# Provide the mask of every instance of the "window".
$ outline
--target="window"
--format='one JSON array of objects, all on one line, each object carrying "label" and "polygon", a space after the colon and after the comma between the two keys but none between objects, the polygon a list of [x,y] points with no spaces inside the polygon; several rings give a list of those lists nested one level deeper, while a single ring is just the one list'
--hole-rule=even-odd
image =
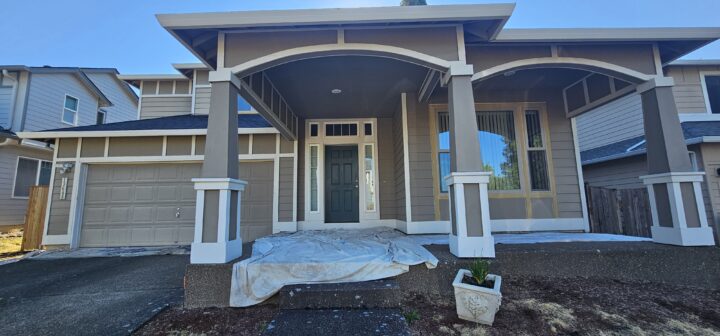
[{"label": "window", "polygon": [[705,87],[706,101],[709,106],[710,112],[714,114],[720,114],[720,73],[716,75],[705,75],[703,79]]},{"label": "window", "polygon": [[310,136],[313,137],[317,137],[318,135],[318,124],[310,124]]},{"label": "window", "polygon": [[318,210],[318,152],[319,146],[311,146],[310,149],[310,211],[314,212]]},{"label": "window", "polygon": [[99,110],[97,113],[96,120],[96,124],[100,125],[101,124],[105,124],[106,120],[106,111],[102,110]]},{"label": "window", "polygon": [[365,191],[365,203],[367,211],[375,211],[375,195],[374,172],[374,160],[373,145],[367,143],[364,147],[364,169]]},{"label": "window", "polygon": [[17,163],[13,191],[13,197],[20,198],[24,198],[29,197],[30,189],[31,186],[40,185],[49,185],[52,166],[51,162],[27,158],[19,157]]},{"label": "window", "polygon": [[697,160],[697,156],[696,152],[692,151],[689,151],[688,154],[690,159],[692,170],[693,171],[697,172],[700,171],[699,166]]},{"label": "window", "polygon": [[535,110],[527,110],[525,113],[525,118],[528,142],[527,146],[528,158],[528,166],[531,185],[531,190],[536,191],[548,191],[550,187],[549,177],[547,165],[546,154],[539,111]]},{"label": "window", "polygon": [[[521,184],[521,172],[528,171],[530,186],[530,191],[550,191],[550,185],[546,141],[543,134],[541,114],[539,110],[528,110],[511,109],[507,110],[499,110],[477,111],[476,118],[478,129],[477,137],[481,147],[481,154],[484,170],[492,172],[488,187],[492,191],[519,191],[528,188]],[[437,138],[439,185],[440,192],[447,192],[448,188],[443,178],[450,174],[451,161],[450,154],[449,114],[445,112],[439,112],[437,118]],[[527,143],[518,143],[519,139],[525,140],[517,131],[516,127],[524,127],[527,133]],[[527,163],[520,164],[520,155],[527,158]]]},{"label": "window", "polygon": [[245,99],[238,95],[238,111],[243,112],[248,112],[253,111],[253,108],[252,107]]},{"label": "window", "polygon": [[372,136],[373,132],[372,123],[364,123],[364,135],[367,136]]},{"label": "window", "polygon": [[62,114],[62,122],[67,123],[65,124],[75,125],[77,120],[77,116],[79,101],[78,99],[68,95],[65,96],[63,113]]},{"label": "window", "polygon": [[325,136],[357,136],[358,134],[357,129],[358,125],[354,123],[347,123],[343,124],[335,123],[325,123],[326,130],[325,131]]}]

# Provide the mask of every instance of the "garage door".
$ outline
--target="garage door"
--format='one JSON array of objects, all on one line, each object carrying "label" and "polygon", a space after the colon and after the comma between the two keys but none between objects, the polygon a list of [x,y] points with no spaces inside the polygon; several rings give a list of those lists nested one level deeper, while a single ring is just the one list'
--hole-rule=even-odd
[{"label": "garage door", "polygon": [[[93,165],[89,167],[86,181],[85,202],[80,241],[81,247],[177,245],[191,243],[194,233],[195,199],[196,195],[190,179],[200,175],[200,164],[143,164],[141,165]],[[241,163],[241,177],[249,182],[247,195],[243,195],[242,218],[242,234],[244,239],[270,234],[272,230],[272,162],[267,162]]]}]

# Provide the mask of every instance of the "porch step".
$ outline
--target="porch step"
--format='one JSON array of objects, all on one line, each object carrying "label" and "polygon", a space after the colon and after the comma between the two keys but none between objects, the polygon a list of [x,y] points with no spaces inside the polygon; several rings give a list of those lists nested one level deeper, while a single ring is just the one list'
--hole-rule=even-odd
[{"label": "porch step", "polygon": [[279,309],[309,309],[376,308],[391,308],[400,307],[402,297],[398,282],[394,279],[384,279],[375,281],[344,283],[283,286],[279,294]]},{"label": "porch step", "polygon": [[410,331],[400,309],[396,308],[388,309],[334,309],[312,310],[281,310],[267,326],[262,335],[385,335],[411,335]]}]

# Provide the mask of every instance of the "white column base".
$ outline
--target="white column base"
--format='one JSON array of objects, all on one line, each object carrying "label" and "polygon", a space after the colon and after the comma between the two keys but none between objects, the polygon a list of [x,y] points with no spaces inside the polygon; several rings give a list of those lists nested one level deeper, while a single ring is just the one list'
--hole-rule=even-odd
[{"label": "white column base", "polygon": [[684,228],[664,227],[652,226],[651,230],[653,241],[657,243],[684,246],[711,246],[715,245],[712,228],[708,227],[692,228]]},{"label": "white column base", "polygon": [[[242,241],[240,233],[241,203],[241,195],[247,183],[241,180],[226,178],[194,178],[193,182],[197,191],[195,225],[194,241],[191,245],[191,255],[190,260],[192,264],[220,264],[229,262],[242,256]],[[203,242],[203,234],[205,195],[205,191],[219,191],[217,237],[215,242]],[[231,191],[238,191],[237,204],[237,217],[235,239],[229,241],[230,235]]]},{"label": "white column base", "polygon": [[[713,246],[715,243],[712,229],[708,226],[701,186],[703,179],[704,172],[673,172],[643,176],[639,177],[647,187],[651,206],[651,212],[653,224],[651,230],[653,241],[657,243],[685,246]],[[656,185],[662,185],[666,187],[672,226],[662,226],[654,187]],[[681,183],[691,183],[696,204],[684,204]],[[699,227],[688,227],[686,211],[697,211],[699,222]]]},{"label": "white column base", "polygon": [[[487,187],[491,173],[487,172],[455,172],[445,177],[446,184],[453,187],[453,192],[450,193],[450,201],[454,203],[454,213],[451,209],[450,218],[451,227],[453,224],[453,216],[456,227],[456,234],[452,234],[452,227],[449,236],[449,242],[450,252],[457,257],[462,258],[494,258],[495,254],[494,239],[491,233],[491,226],[489,212],[489,204]],[[467,204],[465,197],[465,186],[477,184],[478,186],[480,204]],[[481,215],[480,219],[481,223],[468,223],[468,219],[466,215],[466,208],[479,207]],[[482,225],[482,236],[468,236],[468,225]]]}]

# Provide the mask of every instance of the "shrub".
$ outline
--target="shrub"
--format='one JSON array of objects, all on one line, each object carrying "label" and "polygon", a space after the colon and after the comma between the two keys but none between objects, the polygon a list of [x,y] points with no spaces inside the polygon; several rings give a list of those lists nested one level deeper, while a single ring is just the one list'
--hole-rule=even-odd
[{"label": "shrub", "polygon": [[472,278],[476,281],[478,285],[482,285],[484,282],[489,272],[489,267],[490,263],[486,260],[480,259],[476,259],[470,266],[470,270]]}]

